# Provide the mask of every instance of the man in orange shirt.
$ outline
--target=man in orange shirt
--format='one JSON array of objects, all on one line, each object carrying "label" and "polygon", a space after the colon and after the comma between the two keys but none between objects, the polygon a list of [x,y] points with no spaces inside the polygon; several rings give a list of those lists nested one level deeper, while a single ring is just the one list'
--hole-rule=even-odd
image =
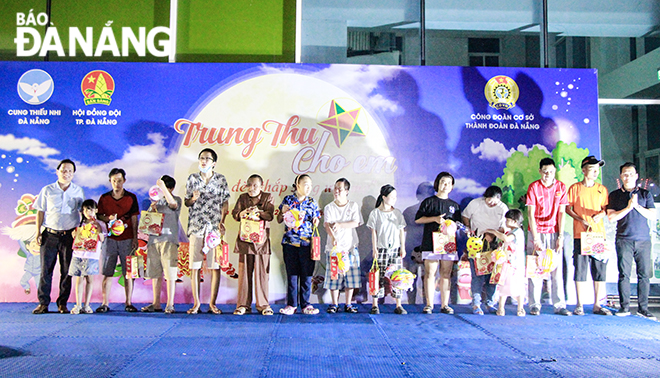
[{"label": "man in orange shirt", "polygon": [[594,285],[594,298],[593,313],[600,315],[612,315],[611,311],[599,305],[606,296],[606,276],[607,260],[597,256],[581,254],[581,233],[587,231],[604,233],[604,222],[608,201],[608,192],[606,187],[596,181],[600,172],[600,167],[604,166],[604,161],[598,160],[593,156],[588,156],[582,160],[581,166],[584,177],[583,181],[573,184],[568,191],[568,197],[569,205],[566,213],[573,218],[574,244],[573,260],[575,270],[574,274],[577,296],[577,305],[573,313],[577,315],[584,315],[583,303],[586,287],[587,271],[590,270]]}]

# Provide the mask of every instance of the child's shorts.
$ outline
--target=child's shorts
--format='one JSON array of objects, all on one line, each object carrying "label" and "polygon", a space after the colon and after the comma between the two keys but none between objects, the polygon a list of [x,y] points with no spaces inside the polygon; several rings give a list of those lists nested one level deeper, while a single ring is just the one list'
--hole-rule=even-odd
[{"label": "child's shorts", "polygon": [[69,276],[86,276],[97,275],[99,272],[99,260],[86,258],[72,257],[68,273]]},{"label": "child's shorts", "polygon": [[[157,243],[149,243],[147,249],[147,258],[146,275],[148,278],[155,279],[163,277],[164,269],[177,267],[178,255],[178,245],[168,242],[159,242]],[[172,279],[171,277],[166,277],[170,274],[168,270],[165,278]]]},{"label": "child's shorts", "polygon": [[337,280],[331,280],[330,257],[330,252],[327,253],[325,280],[324,281],[324,288],[331,290],[339,290],[344,287],[351,288],[361,288],[360,271],[360,262],[358,249],[356,248],[349,253],[350,262],[350,266],[347,272],[339,275]]}]

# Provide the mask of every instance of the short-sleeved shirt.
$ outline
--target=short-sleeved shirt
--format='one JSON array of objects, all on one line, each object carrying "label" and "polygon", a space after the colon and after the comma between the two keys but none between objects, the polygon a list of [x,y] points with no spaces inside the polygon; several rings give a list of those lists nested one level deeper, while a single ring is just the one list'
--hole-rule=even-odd
[{"label": "short-sleeved shirt", "polygon": [[185,199],[188,200],[192,198],[195,191],[199,191],[200,195],[196,202],[189,207],[188,236],[192,235],[203,236],[207,233],[213,231],[219,231],[219,226],[222,220],[222,205],[229,200],[230,194],[226,179],[224,175],[214,172],[207,184],[198,172],[190,175],[187,180],[186,185],[186,192]]},{"label": "short-sleeved shirt", "polygon": [[392,211],[384,212],[377,208],[370,213],[367,224],[367,227],[376,231],[377,239],[377,244],[376,248],[393,249],[401,248],[400,230],[406,227],[406,222],[401,212],[397,209],[392,209]]},{"label": "short-sleeved shirt", "polygon": [[44,212],[44,219],[43,226],[55,230],[63,231],[72,229],[78,226],[80,222],[80,212],[82,203],[84,200],[84,193],[81,187],[71,182],[66,191],[62,190],[57,181],[42,188],[35,201],[34,207],[36,210]]},{"label": "short-sleeved shirt", "polygon": [[164,214],[161,235],[149,235],[149,243],[169,242],[176,245],[179,244],[178,236],[179,232],[179,219],[182,203],[182,199],[177,196],[173,196],[174,199],[177,205],[177,209],[172,209],[165,198],[161,198],[154,206],[156,212]]},{"label": "short-sleeved shirt", "polygon": [[292,245],[297,247],[310,245],[313,229],[313,218],[320,218],[320,208],[314,199],[308,196],[301,202],[296,196],[292,194],[285,197],[279,207],[280,212],[284,205],[288,205],[290,209],[296,209],[304,213],[304,218],[301,226],[296,229],[290,228],[285,225],[285,230],[282,241],[282,244]]},{"label": "short-sleeved shirt", "polygon": [[[334,201],[325,206],[324,211],[324,222],[330,223],[358,221],[358,226],[363,224],[363,220],[357,203],[350,201],[345,205],[340,207]],[[339,228],[335,234],[338,252],[348,252],[353,250],[359,243],[357,232],[357,228]],[[332,238],[329,236],[327,237],[326,250],[328,251],[332,250],[333,246]]]},{"label": "short-sleeved shirt", "polygon": [[[421,204],[415,216],[415,220],[425,217],[432,217],[445,214],[444,218],[456,221],[461,221],[461,212],[459,204],[450,199],[442,199],[434,195],[425,199]],[[433,240],[432,233],[439,230],[439,224],[435,222],[424,224],[424,229],[421,250],[424,251],[433,251]]]},{"label": "short-sleeved shirt", "polygon": [[112,195],[112,191],[107,192],[100,197],[98,204],[98,214],[108,217],[112,215],[116,214],[118,219],[122,220],[125,225],[125,229],[122,234],[109,236],[110,239],[117,240],[124,240],[133,239],[134,237],[132,217],[135,215],[139,215],[139,208],[137,198],[133,193],[124,190],[124,195],[119,199],[115,199]]},{"label": "short-sleeved shirt", "polygon": [[[650,240],[650,230],[647,218],[634,209],[617,222],[617,233],[616,238],[621,239],[637,241],[645,241]],[[633,192],[628,192],[622,188],[614,191],[609,194],[609,200],[608,209],[619,211],[627,207]],[[647,190],[640,188],[638,191],[638,202],[640,206],[649,209],[655,208],[653,197]]]},{"label": "short-sleeved shirt", "polygon": [[526,206],[535,206],[535,211],[534,215],[536,222],[537,232],[545,234],[557,233],[559,231],[558,214],[560,206],[564,205],[568,205],[568,200],[566,186],[561,181],[557,180],[549,187],[545,187],[539,179],[530,184],[527,193]]},{"label": "short-sleeved shirt", "polygon": [[507,205],[500,201],[497,205],[491,207],[487,205],[484,196],[471,201],[462,213],[463,217],[470,219],[470,229],[481,234],[487,229],[492,229],[497,230],[504,225],[505,214],[508,210]]},{"label": "short-sleeved shirt", "polygon": [[232,212],[234,219],[239,222],[241,221],[240,214],[242,211],[253,206],[262,211],[260,214],[260,220],[264,223],[265,241],[260,244],[240,240],[240,235],[237,235],[234,252],[239,254],[262,255],[271,254],[270,233],[270,223],[274,217],[274,199],[272,194],[262,191],[259,195],[252,197],[247,193],[241,194],[238,199]]},{"label": "short-sleeved shirt", "polygon": [[[568,201],[574,212],[584,220],[588,220],[605,209],[608,203],[608,194],[607,189],[604,185],[597,183],[590,187],[585,186],[581,181],[572,185],[568,191]],[[582,222],[574,220],[573,225],[573,234],[575,239],[580,239],[582,231],[586,233],[587,229]],[[604,232],[604,218],[600,222],[592,226],[591,231],[596,232]]]}]

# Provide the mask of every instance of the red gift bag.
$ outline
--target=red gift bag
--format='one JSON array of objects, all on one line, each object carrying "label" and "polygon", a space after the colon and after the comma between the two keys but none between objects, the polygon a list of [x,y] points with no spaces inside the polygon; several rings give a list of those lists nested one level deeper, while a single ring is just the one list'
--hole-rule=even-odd
[{"label": "red gift bag", "polygon": [[336,256],[331,256],[330,259],[330,263],[331,279],[333,280],[337,280],[338,278],[338,257]]},{"label": "red gift bag", "polygon": [[368,274],[369,288],[369,294],[373,296],[377,295],[379,291],[379,278],[380,272],[378,264],[376,259],[374,259],[372,265],[371,269]]},{"label": "red gift bag", "polygon": [[476,275],[480,276],[492,273],[494,267],[494,263],[492,260],[492,251],[477,253],[475,259],[474,259]]},{"label": "red gift bag", "polygon": [[317,261],[320,260],[321,249],[320,242],[320,238],[319,233],[317,227],[314,227],[314,228],[312,236],[311,256],[311,260]]},{"label": "red gift bag", "polygon": [[221,240],[221,243],[215,249],[215,257],[216,261],[220,266],[221,268],[225,268],[229,267],[229,244],[227,243],[223,240]]}]

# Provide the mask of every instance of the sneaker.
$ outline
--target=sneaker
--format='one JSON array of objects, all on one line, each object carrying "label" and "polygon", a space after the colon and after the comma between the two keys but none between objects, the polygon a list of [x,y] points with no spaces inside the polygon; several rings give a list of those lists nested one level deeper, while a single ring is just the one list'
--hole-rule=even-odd
[{"label": "sneaker", "polygon": [[369,313],[372,314],[380,314],[379,306],[372,306]]},{"label": "sneaker", "polygon": [[624,308],[620,308],[615,314],[616,316],[621,317],[630,316],[631,314],[629,310],[630,309]]},{"label": "sneaker", "polygon": [[395,308],[394,313],[396,314],[403,315],[407,314],[407,311],[401,306],[399,306]]},{"label": "sneaker", "polygon": [[480,306],[473,306],[472,310],[473,314],[478,315],[484,315],[484,313]]},{"label": "sneaker", "polygon": [[585,314],[584,310],[582,306],[576,306],[573,312],[574,315],[579,316],[584,316]]},{"label": "sneaker", "polygon": [[555,309],[554,313],[560,315],[567,316],[571,316],[572,314],[570,311],[565,308],[557,308],[559,309]]},{"label": "sneaker", "polygon": [[657,318],[652,313],[647,310],[638,310],[637,312],[637,316],[652,320],[657,320]]},{"label": "sneaker", "polygon": [[93,310],[89,305],[85,305],[82,310],[83,313],[88,314],[92,314],[94,312]]},{"label": "sneaker", "polygon": [[337,305],[332,304],[330,305],[329,305],[326,311],[327,313],[331,314],[335,314],[337,311]]},{"label": "sneaker", "polygon": [[441,308],[440,312],[444,314],[454,314],[454,311],[451,307],[447,306],[446,306]]},{"label": "sneaker", "polygon": [[539,316],[540,314],[540,309],[535,307],[534,307],[530,309],[530,315],[535,316]]},{"label": "sneaker", "polygon": [[357,313],[358,311],[358,309],[352,305],[345,305],[344,308],[344,312],[349,313]]},{"label": "sneaker", "polygon": [[70,313],[75,315],[80,314],[81,308],[80,306],[76,305],[75,305],[70,312]]},{"label": "sneaker", "polygon": [[425,306],[422,311],[423,314],[432,314],[432,310],[433,310],[432,306]]}]

